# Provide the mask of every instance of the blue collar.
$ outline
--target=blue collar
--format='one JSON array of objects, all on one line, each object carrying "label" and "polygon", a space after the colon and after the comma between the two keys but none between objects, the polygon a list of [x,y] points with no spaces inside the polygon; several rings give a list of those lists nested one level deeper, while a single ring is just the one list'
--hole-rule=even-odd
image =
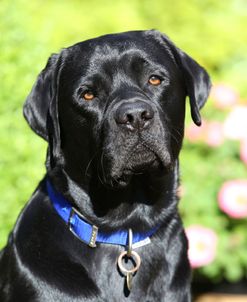
[{"label": "blue collar", "polygon": [[[46,186],[49,197],[52,204],[59,216],[65,221],[69,228],[72,233],[79,239],[91,247],[96,247],[96,243],[100,243],[126,246],[128,243],[128,230],[120,230],[116,232],[108,233],[104,233],[98,230],[98,226],[92,225],[85,221],[85,220],[78,210],[71,206],[69,202],[58,192],[54,189],[50,181],[46,179]],[[153,235],[157,231],[158,227],[156,227],[144,233],[133,233],[133,245],[139,246],[137,244],[143,245],[142,242],[149,241],[149,237]]]}]

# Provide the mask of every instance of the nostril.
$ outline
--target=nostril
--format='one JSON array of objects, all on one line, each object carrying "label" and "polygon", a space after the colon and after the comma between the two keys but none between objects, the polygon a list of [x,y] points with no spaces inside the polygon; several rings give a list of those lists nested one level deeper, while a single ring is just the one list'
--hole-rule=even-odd
[{"label": "nostril", "polygon": [[134,119],[133,115],[132,114],[128,114],[126,115],[127,119],[127,122],[132,123],[133,123]]},{"label": "nostril", "polygon": [[146,110],[142,112],[141,115],[141,119],[144,120],[148,120],[152,119],[154,115],[153,111],[150,110]]}]

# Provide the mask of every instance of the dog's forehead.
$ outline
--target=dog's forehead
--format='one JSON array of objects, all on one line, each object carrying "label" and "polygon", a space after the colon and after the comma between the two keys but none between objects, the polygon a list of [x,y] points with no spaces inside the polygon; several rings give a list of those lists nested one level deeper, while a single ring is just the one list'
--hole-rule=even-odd
[{"label": "dog's forehead", "polygon": [[103,65],[109,67],[109,65],[114,66],[128,65],[132,61],[145,60],[163,64],[166,62],[174,61],[173,57],[169,49],[165,43],[162,44],[157,38],[157,33],[150,31],[131,31],[133,32],[128,32],[117,34],[106,35],[79,43],[69,48],[68,61],[76,63],[77,66],[82,66],[84,70],[90,71],[89,69],[97,70],[102,68]]},{"label": "dog's forehead", "polygon": [[122,33],[105,35],[78,43],[75,46],[79,47],[82,52],[87,51],[97,51],[95,52],[101,51],[105,53],[110,52],[108,51],[116,52],[120,53],[129,49],[144,49],[150,47],[150,43],[155,43],[155,37],[148,31],[131,31]]}]

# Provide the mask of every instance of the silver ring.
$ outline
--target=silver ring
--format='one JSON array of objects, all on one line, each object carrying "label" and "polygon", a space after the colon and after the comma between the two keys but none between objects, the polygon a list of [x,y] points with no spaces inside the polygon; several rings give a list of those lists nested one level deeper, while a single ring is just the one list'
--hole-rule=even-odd
[{"label": "silver ring", "polygon": [[[141,263],[141,259],[138,253],[134,251],[131,251],[131,255],[129,257],[127,251],[124,251],[119,255],[118,260],[118,266],[120,270],[123,274],[134,273],[139,269]],[[126,256],[130,258],[131,257],[133,258],[136,265],[131,269],[130,270],[125,268],[122,263],[122,258]]]}]

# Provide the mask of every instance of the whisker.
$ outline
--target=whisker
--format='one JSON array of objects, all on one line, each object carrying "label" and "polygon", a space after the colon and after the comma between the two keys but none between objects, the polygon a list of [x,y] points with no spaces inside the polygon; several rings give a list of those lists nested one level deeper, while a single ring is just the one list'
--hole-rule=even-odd
[{"label": "whisker", "polygon": [[91,164],[93,160],[97,154],[97,150],[95,153],[89,161],[89,162],[85,170],[85,174],[83,175],[88,176],[87,173]]},{"label": "whisker", "polygon": [[180,138],[183,138],[183,132],[179,131],[180,130],[174,127],[172,127],[172,131],[173,130],[178,134]]},{"label": "whisker", "polygon": [[177,138],[173,133],[171,133],[171,137],[174,139],[178,146],[180,145],[180,143]]},{"label": "whisker", "polygon": [[[103,161],[104,157],[104,151],[102,151],[100,162],[102,173],[103,179],[103,183],[101,179],[101,181],[103,185],[106,181],[106,178],[104,166],[104,159]],[[100,174],[99,172],[98,174]]]}]

